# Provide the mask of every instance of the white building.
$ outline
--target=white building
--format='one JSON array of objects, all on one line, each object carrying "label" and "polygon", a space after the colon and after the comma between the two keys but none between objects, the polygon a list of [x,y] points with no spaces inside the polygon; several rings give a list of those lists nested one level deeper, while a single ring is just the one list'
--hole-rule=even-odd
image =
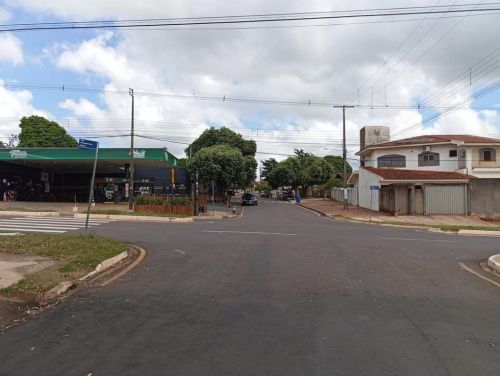
[{"label": "white building", "polygon": [[[365,143],[365,147],[356,154],[360,156],[360,167],[358,187],[359,206],[378,211],[386,211],[396,214],[468,214],[472,213],[493,215],[500,212],[500,139],[469,135],[426,135],[404,139],[373,144]],[[371,127],[365,127],[360,136],[366,138],[372,132]],[[374,127],[373,131],[380,135],[380,127]]]}]

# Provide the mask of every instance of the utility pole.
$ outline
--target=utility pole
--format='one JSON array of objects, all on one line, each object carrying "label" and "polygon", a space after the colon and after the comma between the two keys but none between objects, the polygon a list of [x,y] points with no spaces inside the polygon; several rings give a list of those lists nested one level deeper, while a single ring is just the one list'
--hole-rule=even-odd
[{"label": "utility pole", "polygon": [[348,105],[344,105],[340,106],[334,106],[334,108],[342,108],[343,112],[343,182],[344,206],[344,210],[348,210],[348,205],[347,184],[347,163],[346,159],[347,159],[346,136],[345,110],[347,108],[353,108],[356,106]]},{"label": "utility pole", "polygon": [[129,87],[129,94],[131,97],[131,137],[130,154],[129,177],[129,210],[133,209],[134,184],[134,90]]}]

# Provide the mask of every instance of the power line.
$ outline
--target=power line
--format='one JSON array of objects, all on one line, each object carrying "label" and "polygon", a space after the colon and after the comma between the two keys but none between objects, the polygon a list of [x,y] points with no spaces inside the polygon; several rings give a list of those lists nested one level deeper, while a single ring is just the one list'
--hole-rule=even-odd
[{"label": "power line", "polygon": [[[361,104],[357,104],[349,103],[345,104],[323,100],[293,99],[279,99],[248,97],[239,97],[226,95],[222,94],[218,95],[197,94],[160,93],[141,91],[134,91],[135,97],[151,97],[188,100],[213,101],[233,103],[240,103],[270,105],[283,105],[309,107],[333,107],[347,105],[362,109],[385,109],[389,110],[414,109],[419,109],[428,108],[442,110],[448,109],[454,105],[431,106],[424,104],[407,105],[399,104],[369,104],[365,103]],[[115,90],[75,87],[63,85],[19,84],[17,83],[0,83],[0,87],[37,90],[77,92],[100,94],[107,94],[128,95],[128,90]],[[478,107],[478,109],[497,109],[497,107],[490,106],[488,107]]]},{"label": "power line", "polygon": [[37,23],[5,24],[0,26],[0,31],[9,32],[25,31],[48,30],[107,29],[120,28],[190,26],[238,24],[248,24],[278,22],[309,21],[313,20],[344,19],[375,17],[387,17],[419,15],[446,14],[476,12],[484,13],[496,11],[500,11],[500,3],[485,3],[480,7],[470,8],[472,4],[448,5],[433,7],[426,6],[415,7],[384,8],[319,12],[283,13],[252,15],[183,18],[145,19],[134,19],[119,21],[115,20],[103,21],[84,21]]}]

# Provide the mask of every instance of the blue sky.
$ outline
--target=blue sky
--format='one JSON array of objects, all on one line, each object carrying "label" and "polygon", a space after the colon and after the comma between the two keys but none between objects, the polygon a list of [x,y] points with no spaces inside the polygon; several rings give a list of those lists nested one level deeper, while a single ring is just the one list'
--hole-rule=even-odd
[{"label": "blue sky", "polygon": [[[396,23],[392,25],[368,25],[275,30],[225,31],[153,31],[113,30],[21,32],[0,38],[0,80],[7,83],[128,89],[161,93],[189,93],[252,97],[341,101],[359,88],[363,88],[363,103],[370,103],[370,85],[374,85],[374,103],[383,104],[382,92],[387,91],[388,102],[400,105],[427,103],[429,99],[450,95],[440,106],[449,106],[466,101],[473,90],[499,79],[499,69],[493,70],[482,76],[486,68],[494,67],[495,60],[474,72],[472,89],[463,84],[462,90],[455,90],[450,84],[455,77],[495,50],[498,16],[446,20]],[[138,131],[150,136],[188,143],[210,125],[224,125],[257,140],[260,153],[288,154],[300,146],[320,155],[339,149],[341,138],[341,111],[328,108],[247,104],[168,99],[159,97],[136,97],[136,112]],[[85,133],[103,137],[103,142],[116,146],[126,146],[128,139],[111,139],[104,136],[125,131],[130,107],[129,95],[100,94],[30,89],[26,93],[14,88],[0,88],[0,117],[18,118],[31,113],[44,113],[56,119],[71,118],[70,132],[77,135]],[[227,4],[214,0],[210,5],[193,2],[174,2],[163,0],[141,6],[136,1],[106,1],[88,0],[85,4],[63,1],[7,0],[0,3],[0,15],[11,14],[0,23],[47,22],[120,18],[175,17],[213,14],[224,9]],[[475,133],[500,137],[499,111],[475,111],[465,106],[461,110],[425,125],[407,130],[409,126],[419,122],[422,115],[431,116],[442,110],[421,111],[408,109],[356,109],[348,111],[347,127],[349,153],[357,151],[359,128],[365,125],[390,125],[404,137],[425,133]],[[333,9],[330,1],[291,3],[281,0],[272,5],[260,0],[242,2],[225,11],[236,15],[277,10],[293,11]],[[389,0],[380,1],[353,1],[352,7],[361,7],[423,4],[416,1],[397,2]],[[471,106],[492,107],[500,104],[500,89],[472,103]],[[166,146],[175,153],[182,154],[183,145],[143,138],[143,145]],[[12,121],[0,126],[0,136],[5,137],[14,130]],[[337,2],[337,7],[345,8],[344,2]],[[16,61],[21,53],[23,62]],[[15,51],[16,42],[21,46]]]}]

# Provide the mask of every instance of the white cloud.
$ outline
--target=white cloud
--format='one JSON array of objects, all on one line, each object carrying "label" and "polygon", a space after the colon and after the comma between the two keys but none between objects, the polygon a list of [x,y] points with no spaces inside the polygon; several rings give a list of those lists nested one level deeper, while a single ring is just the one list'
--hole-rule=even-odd
[{"label": "white cloud", "polygon": [[[12,134],[17,134],[19,131],[19,121],[23,116],[38,115],[51,118],[50,114],[34,107],[32,103],[33,97],[32,93],[26,90],[12,91],[0,86],[0,134],[1,140],[4,140]],[[4,81],[0,79],[0,85],[4,83]]]},{"label": "white cloud", "polygon": [[22,48],[22,44],[20,40],[12,34],[8,33],[0,33],[0,61],[6,61],[15,65],[24,63],[24,58]]},{"label": "white cloud", "polygon": [[[459,92],[447,97],[446,85],[494,49],[498,32],[496,16],[417,21],[385,24],[314,27],[282,29],[188,31],[184,30],[125,30],[103,33],[75,44],[64,43],[64,36],[45,53],[52,56],[58,67],[77,73],[90,80],[96,77],[110,90],[134,88],[137,92],[144,91],[159,93],[204,93],[230,96],[324,100],[341,103],[352,93],[351,101],[358,102],[356,89],[362,85],[360,102],[364,103],[408,105],[431,95],[442,99],[435,102],[440,106],[448,106],[467,99],[471,94],[466,86]],[[341,110],[329,108],[284,106],[268,106],[207,101],[193,101],[136,95],[136,114],[138,132],[157,137],[189,141],[210,124],[225,125],[263,142],[259,142],[259,151],[287,155],[298,147],[320,154],[341,154]],[[240,14],[364,8],[394,6],[394,1],[368,1],[334,2],[323,0],[290,2],[285,0],[270,1],[258,0],[232,2],[217,0],[206,2],[161,0],[143,3],[129,0],[89,0],[83,3],[54,0],[12,0],[10,4],[36,14],[51,15],[65,20],[182,17],[224,14]],[[500,133],[498,112],[484,114],[470,109],[460,110],[429,125],[421,127],[422,114],[415,110],[353,109],[347,112],[348,148],[351,153],[357,150],[359,137],[358,131],[361,126],[391,124],[396,135],[404,137],[422,133]],[[95,131],[105,132],[98,117],[111,119],[110,129],[123,130],[128,128],[128,122],[113,119],[128,119],[130,115],[130,97],[107,93],[94,103],[83,100],[62,102],[60,106],[76,117],[88,118],[87,122],[93,122]],[[475,85],[495,79],[499,71],[477,70],[473,74]],[[384,69],[377,70],[417,25],[416,31]],[[435,0],[407,0],[400,6],[435,5]],[[183,145],[167,143],[176,153],[182,154]]]},{"label": "white cloud", "polygon": [[11,17],[11,13],[5,8],[0,6],[0,22],[4,22],[9,21]]}]

